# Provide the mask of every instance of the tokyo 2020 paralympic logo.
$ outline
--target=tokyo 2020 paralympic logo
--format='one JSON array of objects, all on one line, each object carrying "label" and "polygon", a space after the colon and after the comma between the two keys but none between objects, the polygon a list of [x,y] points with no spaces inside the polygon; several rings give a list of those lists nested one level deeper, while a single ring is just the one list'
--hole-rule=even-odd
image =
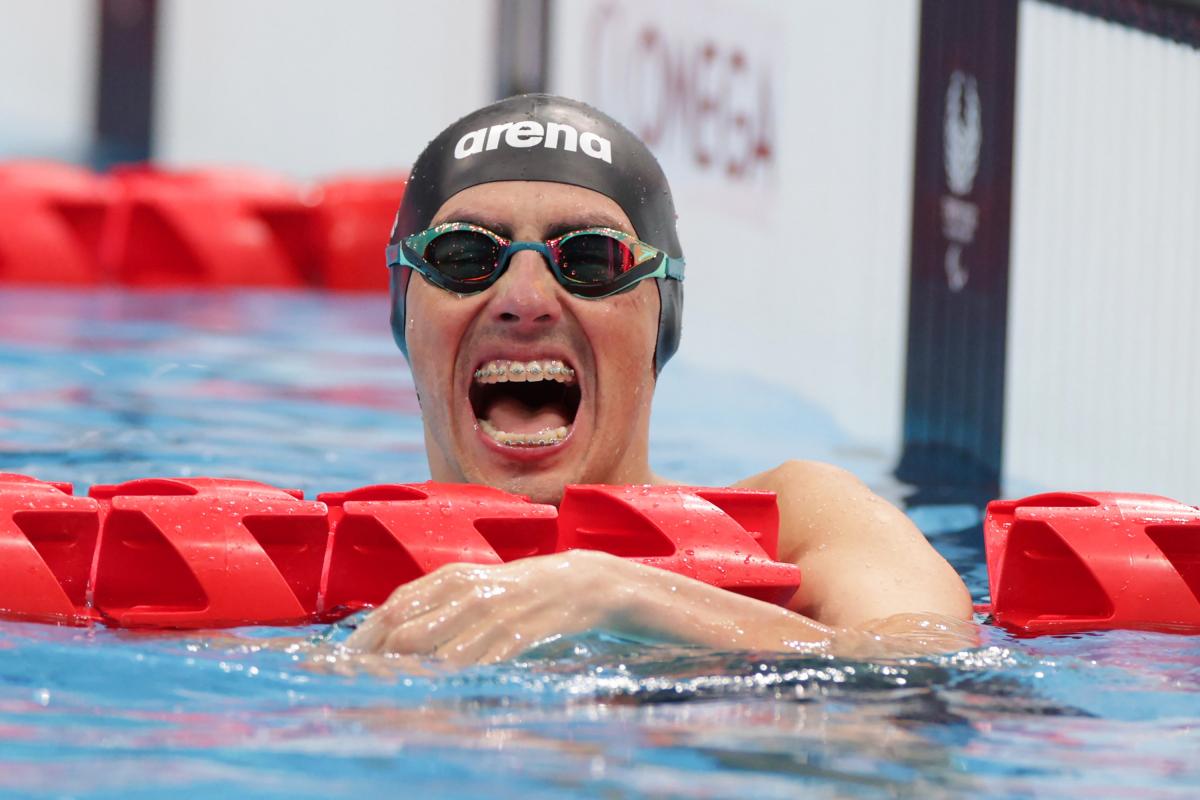
[{"label": "tokyo 2020 paralympic logo", "polygon": [[949,194],[943,195],[941,203],[943,233],[948,242],[944,260],[944,266],[948,288],[956,293],[964,289],[969,279],[969,270],[963,259],[964,250],[973,243],[979,220],[979,206],[965,198],[972,192],[979,168],[982,142],[982,108],[976,77],[962,70],[953,70],[946,92],[943,128],[943,165]]}]

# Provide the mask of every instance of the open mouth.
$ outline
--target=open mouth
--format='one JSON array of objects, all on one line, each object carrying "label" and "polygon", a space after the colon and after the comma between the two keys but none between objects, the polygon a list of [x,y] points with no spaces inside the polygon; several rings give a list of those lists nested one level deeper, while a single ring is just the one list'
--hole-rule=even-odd
[{"label": "open mouth", "polygon": [[502,445],[518,447],[546,447],[561,443],[569,437],[580,403],[581,393],[574,369],[560,360],[545,359],[528,361],[493,360],[480,365],[475,371],[469,394],[470,401],[481,430],[494,441]]}]

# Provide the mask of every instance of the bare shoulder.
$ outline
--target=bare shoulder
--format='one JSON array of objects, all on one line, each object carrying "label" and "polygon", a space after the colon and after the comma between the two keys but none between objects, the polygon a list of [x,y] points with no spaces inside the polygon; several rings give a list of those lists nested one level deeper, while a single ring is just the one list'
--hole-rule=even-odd
[{"label": "bare shoulder", "polygon": [[827,463],[802,460],[789,460],[769,470],[756,474],[736,483],[735,487],[773,491],[780,495],[809,492],[856,492],[869,491],[865,485],[849,471]]},{"label": "bare shoulder", "polygon": [[969,619],[971,601],[959,576],[901,510],[879,496],[850,472],[829,464],[795,460],[743,480],[735,486],[776,492],[780,511],[779,557],[800,565],[804,577],[791,607],[829,625],[854,625],[900,613],[933,613]]},{"label": "bare shoulder", "polygon": [[775,492],[778,498],[781,519],[780,540],[780,555],[793,560],[806,550],[835,543],[845,546],[851,540],[866,536],[878,537],[882,528],[886,536],[924,539],[903,513],[873,492],[851,472],[830,464],[812,461],[790,460],[774,468],[741,481],[735,486]]}]

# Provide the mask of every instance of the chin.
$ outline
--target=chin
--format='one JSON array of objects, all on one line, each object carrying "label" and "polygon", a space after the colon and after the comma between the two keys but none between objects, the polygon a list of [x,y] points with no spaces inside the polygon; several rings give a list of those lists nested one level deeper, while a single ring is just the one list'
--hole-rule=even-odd
[{"label": "chin", "polygon": [[490,477],[482,477],[479,483],[486,484],[510,493],[527,497],[536,503],[559,505],[566,485],[575,482],[562,476],[546,474],[527,474]]},{"label": "chin", "polygon": [[561,502],[565,487],[564,483],[550,483],[540,482],[533,487],[521,486],[514,488],[511,493],[525,495],[534,503],[557,505]]}]

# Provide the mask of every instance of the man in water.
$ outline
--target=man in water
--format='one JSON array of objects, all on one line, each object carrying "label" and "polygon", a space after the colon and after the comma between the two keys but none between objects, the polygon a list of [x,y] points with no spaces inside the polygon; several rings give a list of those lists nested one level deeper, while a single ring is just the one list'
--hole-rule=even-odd
[{"label": "man in water", "polygon": [[[421,408],[431,477],[436,481],[486,484],[545,503],[557,503],[568,483],[663,484],[672,482],[651,472],[648,459],[649,420],[655,379],[679,343],[683,266],[670,190],[658,163],[639,139],[603,113],[575,101],[544,94],[505,99],[472,113],[443,131],[417,159],[387,248],[392,272],[393,332],[411,367]],[[801,588],[784,609],[613,556],[580,550],[493,566],[453,565],[399,588],[352,636],[348,645],[364,650],[438,657],[459,665],[509,659],[541,641],[591,630],[716,648],[827,652],[861,656],[955,649],[973,643],[970,598],[959,576],[906,517],[845,471],[819,463],[791,461],[735,485],[777,492],[780,514],[779,557],[802,568]],[[736,272],[729,254],[715,256]]]}]

